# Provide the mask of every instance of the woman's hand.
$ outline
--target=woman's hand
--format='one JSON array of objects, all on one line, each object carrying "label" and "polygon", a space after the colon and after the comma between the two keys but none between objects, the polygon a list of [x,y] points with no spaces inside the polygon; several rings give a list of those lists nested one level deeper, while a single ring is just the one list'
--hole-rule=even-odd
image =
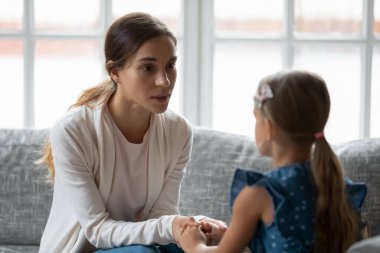
[{"label": "woman's hand", "polygon": [[181,232],[182,234],[186,226],[198,226],[201,224],[192,217],[182,216],[179,215],[175,217],[175,218],[172,225],[173,236],[174,238],[177,242],[178,245],[179,243],[179,239]]}]

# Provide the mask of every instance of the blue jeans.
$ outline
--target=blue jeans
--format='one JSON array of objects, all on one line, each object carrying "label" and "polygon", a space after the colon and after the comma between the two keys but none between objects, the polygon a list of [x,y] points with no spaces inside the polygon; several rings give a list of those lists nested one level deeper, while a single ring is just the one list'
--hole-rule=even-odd
[{"label": "blue jeans", "polygon": [[175,244],[169,244],[167,245],[162,246],[144,245],[132,245],[115,248],[110,249],[98,250],[94,252],[96,253],[185,253]]}]

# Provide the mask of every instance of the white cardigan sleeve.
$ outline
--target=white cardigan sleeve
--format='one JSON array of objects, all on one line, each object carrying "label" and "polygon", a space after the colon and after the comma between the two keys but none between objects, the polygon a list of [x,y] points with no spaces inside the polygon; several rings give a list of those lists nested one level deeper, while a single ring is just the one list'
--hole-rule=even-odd
[{"label": "white cardigan sleeve", "polygon": [[175,216],[167,215],[141,222],[133,222],[117,221],[110,219],[109,215],[106,211],[102,198],[94,179],[91,168],[97,162],[96,157],[97,151],[89,132],[85,128],[72,130],[58,123],[51,130],[51,145],[54,156],[55,174],[55,181],[56,187],[62,187],[65,196],[63,201],[65,205],[69,205],[75,214],[88,241],[97,248],[109,248],[133,244],[166,244],[172,240],[171,225]]}]

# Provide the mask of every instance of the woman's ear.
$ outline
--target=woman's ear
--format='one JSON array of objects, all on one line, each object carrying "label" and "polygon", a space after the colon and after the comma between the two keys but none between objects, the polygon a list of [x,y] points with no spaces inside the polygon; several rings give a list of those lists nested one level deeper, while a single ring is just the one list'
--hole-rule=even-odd
[{"label": "woman's ear", "polygon": [[115,66],[114,61],[109,60],[108,62],[107,60],[106,66],[107,72],[108,72],[111,79],[116,83],[118,82],[119,77],[118,70]]}]

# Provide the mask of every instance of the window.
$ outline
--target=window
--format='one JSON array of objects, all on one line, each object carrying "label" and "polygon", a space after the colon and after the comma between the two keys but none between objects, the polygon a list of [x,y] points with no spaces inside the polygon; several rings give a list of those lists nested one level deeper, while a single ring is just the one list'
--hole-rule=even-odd
[{"label": "window", "polygon": [[216,0],[214,4],[213,56],[212,117],[211,127],[224,131],[239,133],[253,136],[252,102],[248,99],[254,94],[258,82],[263,76],[282,69],[306,69],[320,74],[327,83],[332,103],[330,117],[325,130],[328,139],[332,144],[364,137],[380,137],[380,125],[378,117],[380,91],[379,86],[380,76],[374,69],[380,69],[379,45],[380,22],[378,2],[357,0],[321,0],[263,1],[259,2],[244,0]]},{"label": "window", "polygon": [[[167,9],[157,8],[157,1],[149,0],[140,1],[76,0],[61,1],[57,0],[0,0],[0,86],[2,91],[0,97],[0,112],[2,116],[0,127],[28,127],[47,128],[75,102],[81,91],[95,85],[106,78],[103,49],[104,35],[112,20],[127,12],[136,11],[154,12],[153,14],[163,19],[175,32],[180,41],[181,24],[178,22],[181,11],[179,2],[175,0],[160,1],[160,3],[172,7]],[[174,93],[171,105],[173,109],[178,111],[179,103],[178,94]],[[181,77],[176,84],[181,87]],[[150,5],[150,9],[144,8]]]},{"label": "window", "polygon": [[100,82],[107,76],[104,69],[103,41],[106,30],[115,18],[132,11],[144,11],[159,17],[171,28],[178,38],[178,76],[177,85],[169,108],[185,115],[193,124],[224,131],[253,136],[254,119],[252,115],[252,98],[259,80],[266,75],[282,69],[307,69],[318,73],[326,80],[332,99],[331,116],[326,129],[326,135],[330,142],[335,143],[366,137],[380,137],[380,118],[376,116],[380,108],[380,74],[376,70],[380,69],[380,2],[372,0],[269,0],[260,2],[247,0],[164,0],[160,1],[148,0],[135,1],[131,0],[0,0],[0,85],[1,89],[0,112],[2,116],[0,127],[49,127],[76,99],[81,91]]}]

